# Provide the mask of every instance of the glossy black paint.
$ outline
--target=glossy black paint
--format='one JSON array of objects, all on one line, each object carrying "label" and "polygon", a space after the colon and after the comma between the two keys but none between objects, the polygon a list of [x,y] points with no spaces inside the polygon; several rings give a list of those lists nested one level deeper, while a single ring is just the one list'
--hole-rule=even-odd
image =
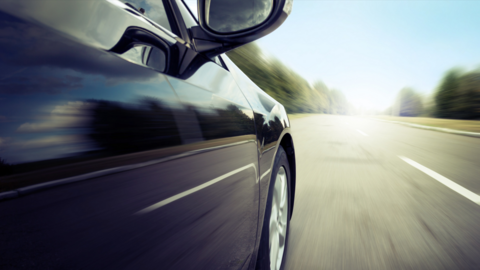
[{"label": "glossy black paint", "polygon": [[[224,67],[213,62],[180,37],[163,29],[128,6],[110,1],[86,4],[100,9],[111,21],[97,19],[111,27],[92,28],[81,19],[94,15],[82,8],[82,0],[58,3],[64,11],[76,10],[75,16],[56,16],[58,10],[48,10],[59,1],[45,1],[46,15],[36,10],[31,1],[4,1],[0,6],[0,193],[30,185],[107,170],[166,160],[147,167],[94,178],[6,201],[0,201],[0,229],[3,233],[0,237],[1,268],[16,268],[34,263],[39,268],[76,268],[103,269],[108,268],[161,269],[227,269],[254,268],[271,168],[277,147],[283,143],[293,145],[289,135],[290,125],[283,106],[261,91],[223,54]],[[143,216],[134,215],[140,210],[247,165],[252,166],[213,185]],[[170,29],[181,29],[186,25],[172,25]],[[166,14],[174,14],[176,10],[167,10]]]}]

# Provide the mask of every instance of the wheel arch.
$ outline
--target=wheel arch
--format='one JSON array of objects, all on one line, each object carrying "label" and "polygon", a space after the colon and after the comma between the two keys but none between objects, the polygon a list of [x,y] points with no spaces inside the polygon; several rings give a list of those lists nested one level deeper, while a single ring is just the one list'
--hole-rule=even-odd
[{"label": "wheel arch", "polygon": [[291,215],[293,215],[294,201],[295,197],[296,181],[296,168],[295,151],[293,142],[293,138],[290,133],[286,133],[281,137],[279,145],[281,145],[285,151],[287,155],[288,163],[289,161],[290,172],[291,180],[290,178],[291,194],[291,205],[290,203],[291,211]]}]

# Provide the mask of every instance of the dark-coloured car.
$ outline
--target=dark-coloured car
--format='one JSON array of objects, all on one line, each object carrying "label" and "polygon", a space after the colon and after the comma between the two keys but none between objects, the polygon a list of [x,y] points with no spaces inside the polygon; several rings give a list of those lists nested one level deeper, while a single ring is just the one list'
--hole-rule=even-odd
[{"label": "dark-coloured car", "polygon": [[289,224],[292,214],[295,189],[295,153],[289,120],[283,106],[259,89],[224,53],[266,35],[279,27],[291,12],[292,0],[199,0],[197,19],[181,0],[131,0],[127,3],[113,0],[1,0],[0,8],[0,269],[281,269],[285,261]]}]

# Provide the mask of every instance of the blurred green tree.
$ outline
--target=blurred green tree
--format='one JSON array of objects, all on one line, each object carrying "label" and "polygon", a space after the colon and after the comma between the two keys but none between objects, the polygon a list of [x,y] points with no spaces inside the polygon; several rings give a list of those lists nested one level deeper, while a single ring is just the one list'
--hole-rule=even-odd
[{"label": "blurred green tree", "polygon": [[470,72],[465,74],[459,78],[459,88],[455,99],[454,110],[456,118],[465,119],[480,119],[480,72]]},{"label": "blurred green tree", "polygon": [[434,115],[440,118],[465,119],[480,119],[480,71],[476,71],[464,72],[459,69],[452,69],[446,73],[436,91],[434,95],[435,104]]},{"label": "blurred green tree", "polygon": [[455,114],[455,100],[458,95],[460,85],[460,81],[461,71],[457,69],[453,69],[447,72],[437,90],[435,97],[436,109],[435,116],[442,118],[454,118]]},{"label": "blurred green tree", "polygon": [[321,81],[316,81],[313,86],[312,97],[312,101],[315,105],[316,106],[315,111],[318,112],[324,113],[326,114],[331,113],[331,104],[330,91],[326,85]]}]

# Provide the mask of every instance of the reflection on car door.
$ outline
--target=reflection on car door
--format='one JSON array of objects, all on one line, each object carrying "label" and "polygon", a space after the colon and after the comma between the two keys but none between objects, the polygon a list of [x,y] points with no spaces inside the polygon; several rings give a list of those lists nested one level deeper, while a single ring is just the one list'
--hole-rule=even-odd
[{"label": "reflection on car door", "polygon": [[[212,270],[217,266],[223,269],[236,268],[245,263],[252,252],[255,243],[258,218],[258,161],[253,113],[245,98],[230,73],[224,68],[213,62],[208,62],[197,70],[189,79],[182,80],[171,77],[167,77],[182,105],[182,115],[190,120],[178,125],[183,137],[191,143],[205,145],[204,149],[212,149],[216,154],[214,159],[204,160],[198,164],[190,164],[199,172],[208,172],[209,178],[200,177],[200,173],[195,173],[190,176],[192,180],[202,183],[223,175],[235,173],[205,191],[205,200],[197,201],[193,198],[185,198],[185,202],[189,201],[197,208],[199,213],[208,213],[208,217],[197,220],[193,228],[201,228],[208,231],[186,231],[188,233],[209,235],[210,239],[224,239],[216,243],[217,248],[210,247],[206,249],[196,251],[198,256],[209,256],[214,253],[219,261],[219,257],[230,258],[227,262],[220,260],[218,264],[210,265]],[[195,245],[204,245],[204,243],[195,243]],[[215,217],[215,222],[209,217]]]}]

